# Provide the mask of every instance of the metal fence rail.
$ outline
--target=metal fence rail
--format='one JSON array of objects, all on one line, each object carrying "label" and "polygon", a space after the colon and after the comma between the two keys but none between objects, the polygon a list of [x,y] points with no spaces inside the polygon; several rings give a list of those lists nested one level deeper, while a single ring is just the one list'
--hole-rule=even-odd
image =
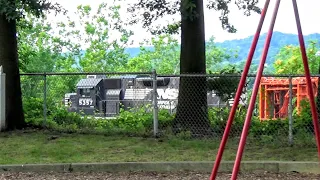
[{"label": "metal fence rail", "polygon": [[[160,75],[155,72],[137,73],[34,73],[21,74],[24,110],[28,121],[34,123],[36,118],[39,125],[50,126],[55,126],[59,125],[70,128],[83,128],[88,129],[147,134],[159,136],[188,134],[193,137],[218,138],[222,136],[240,77],[240,75],[201,75],[197,74],[177,75]],[[313,136],[313,129],[310,110],[307,100],[305,80],[303,75],[263,75],[256,103],[248,141],[262,141],[286,143],[290,145],[301,142],[314,145]],[[254,80],[255,75],[250,75],[247,80],[231,131],[231,137],[240,137]],[[319,75],[313,75],[313,81],[316,94],[313,98],[317,98]],[[185,94],[179,98],[179,92]]]}]

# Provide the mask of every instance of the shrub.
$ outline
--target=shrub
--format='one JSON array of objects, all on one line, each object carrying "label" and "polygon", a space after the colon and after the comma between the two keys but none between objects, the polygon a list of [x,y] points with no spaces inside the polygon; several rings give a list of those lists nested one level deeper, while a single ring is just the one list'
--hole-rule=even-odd
[{"label": "shrub", "polygon": [[275,136],[273,137],[282,136],[286,136],[288,133],[288,120],[279,119],[273,120],[269,120],[261,121],[258,119],[254,119],[256,120],[252,121],[251,128],[251,132],[254,137],[263,136]]},{"label": "shrub", "polygon": [[[35,126],[40,126],[45,125],[45,127],[54,129],[59,130],[64,130],[70,132],[81,130],[101,131],[110,132],[130,134],[143,134],[150,133],[153,129],[153,113],[146,110],[146,107],[130,109],[129,111],[120,110],[120,116],[110,119],[96,118],[82,115],[78,113],[72,112],[67,111],[66,107],[62,106],[57,106],[48,117],[47,121],[44,123],[40,113],[29,120],[28,123]],[[171,115],[168,111],[164,110],[160,110],[158,114],[159,128],[164,128],[170,126],[173,119],[173,115]],[[41,110],[35,110],[35,112],[42,112]],[[34,115],[30,114],[30,118]],[[40,100],[35,102],[41,102]]]},{"label": "shrub", "polygon": [[[221,108],[215,107],[209,109],[209,120],[212,127],[214,133],[220,135],[221,137],[224,132],[229,115],[230,109],[226,107]],[[246,109],[240,106],[237,110],[234,118],[232,126],[230,132],[230,136],[238,136],[242,133],[241,132],[244,122],[246,114]]]},{"label": "shrub", "polygon": [[[43,98],[35,97],[23,97],[23,105],[24,115],[27,123],[31,122],[29,121],[34,121],[34,119],[38,119],[39,121],[44,119],[44,107]],[[47,116],[50,116],[52,112],[55,112],[57,107],[56,106],[53,102],[53,100],[48,97],[47,99],[46,106],[47,112]]]},{"label": "shrub", "polygon": [[[153,113],[148,107],[144,107],[125,110],[121,109],[119,116],[112,119],[92,118],[75,113],[68,112],[66,108],[62,106],[57,106],[48,117],[47,121],[45,124],[46,127],[60,130],[64,129],[69,132],[79,131],[80,130],[101,131],[109,133],[115,133],[137,135],[151,135],[153,130]],[[250,127],[249,135],[255,138],[263,138],[268,141],[277,138],[281,137],[288,138],[288,120],[270,120],[261,122],[257,116],[253,115]],[[220,108],[209,108],[209,120],[215,136],[221,137],[224,132],[230,109],[226,107]],[[39,110],[41,106],[41,100],[35,98],[24,104],[27,108],[25,109],[29,119],[29,124],[39,126],[43,125],[42,110]],[[294,120],[294,134],[300,133],[302,135],[310,131],[309,127],[312,127],[311,114],[305,108],[299,116],[295,115]],[[232,126],[230,134],[231,137],[240,137],[247,111],[245,107],[240,106],[237,110]],[[167,133],[171,132],[172,123],[174,118],[174,114],[170,114],[168,110],[160,109],[158,115],[159,125],[159,129]]]},{"label": "shrub", "polygon": [[313,132],[313,126],[311,109],[310,104],[308,101],[304,100],[302,100],[300,106],[301,106],[300,113],[300,114],[297,113],[297,109],[295,109],[294,114],[294,132],[297,133],[305,131],[306,132]]},{"label": "shrub", "polygon": [[82,124],[83,120],[81,119],[81,115],[77,113],[73,112],[68,112],[66,108],[62,107],[58,107],[51,115],[52,120],[56,122],[59,125],[70,125],[75,124],[79,125]]},{"label": "shrub", "polygon": [[39,118],[43,117],[43,99],[32,97],[28,97],[30,98],[23,98],[23,108],[25,117],[27,121],[31,120],[32,119]]},{"label": "shrub", "polygon": [[120,114],[116,119],[112,120],[112,123],[113,127],[119,129],[123,131],[132,132],[141,132],[151,130],[152,124],[153,124],[152,120],[153,118],[152,113],[148,113],[144,108],[139,108],[135,109],[131,109],[130,111],[121,110],[120,113]]}]

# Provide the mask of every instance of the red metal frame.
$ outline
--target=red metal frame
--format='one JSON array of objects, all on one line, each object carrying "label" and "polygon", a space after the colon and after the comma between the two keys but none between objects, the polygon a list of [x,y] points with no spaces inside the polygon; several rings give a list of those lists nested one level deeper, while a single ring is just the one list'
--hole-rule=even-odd
[{"label": "red metal frame", "polygon": [[[260,121],[269,120],[286,119],[288,115],[289,95],[289,78],[283,78],[263,77],[260,82],[259,95],[259,115]],[[297,112],[299,115],[301,108],[301,101],[305,99],[309,98],[307,90],[306,77],[297,77],[292,79],[292,95],[297,98],[296,102],[292,105],[297,108]],[[314,97],[317,97],[318,83],[319,77],[311,77],[312,84]],[[277,95],[277,93],[280,93],[279,99],[280,101],[278,105],[275,100],[271,97]]]},{"label": "red metal frame", "polygon": [[[263,51],[263,53],[254,85],[253,92],[250,101],[239,145],[234,166],[231,179],[233,180],[237,179],[238,174],[243,153],[249,128],[256,99],[262,75],[272,36],[273,30],[279,7],[281,0],[277,0],[275,8],[273,14],[266,41]],[[210,179],[211,180],[215,179],[216,177],[223,153],[229,134],[232,123],[234,119],[235,112],[239,102],[240,97],[252,60],[253,55],[256,48],[257,43],[261,29],[263,24],[270,0],[266,0],[265,6],[262,12],[260,21],[253,41],[243,73],[241,77],[235,97],[234,104],[231,110],[223,136],[218,152],[214,166],[211,174]],[[296,0],[292,0],[295,16],[298,33],[299,40],[302,56],[307,84],[308,93],[309,97],[313,97],[313,91],[308,63],[308,59],[306,53],[302,31],[300,21]],[[320,159],[320,145],[318,116],[317,112],[314,98],[310,98],[310,102],[311,106],[312,116],[318,151],[319,161]]]}]

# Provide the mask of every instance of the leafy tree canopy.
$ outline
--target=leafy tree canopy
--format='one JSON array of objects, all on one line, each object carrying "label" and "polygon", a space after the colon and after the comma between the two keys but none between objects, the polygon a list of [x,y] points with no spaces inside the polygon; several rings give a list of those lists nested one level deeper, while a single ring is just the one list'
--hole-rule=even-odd
[{"label": "leafy tree canopy", "polygon": [[[144,28],[147,28],[152,34],[169,33],[178,33],[181,23],[181,19],[172,21],[174,22],[166,26],[161,27],[158,25],[154,28],[152,27],[157,20],[166,16],[173,16],[179,13],[184,18],[192,19],[198,16],[195,12],[195,3],[191,0],[175,0],[171,1],[167,0],[139,0],[139,2],[131,4],[127,11],[132,12],[132,19],[130,23],[133,24],[138,22],[142,22]],[[244,15],[250,16],[252,12],[261,13],[261,9],[257,6],[258,0],[208,0],[206,4],[206,8],[217,10],[215,11],[221,12],[221,16],[219,18],[221,21],[221,25],[223,29],[235,34],[236,28],[229,21],[230,3],[234,3],[239,9],[244,11]],[[183,9],[180,7],[184,7]]]},{"label": "leafy tree canopy", "polygon": [[26,13],[26,12],[31,13],[37,16],[38,17],[44,14],[44,11],[49,10],[53,10],[57,13],[58,12],[67,12],[57,3],[53,3],[48,0],[19,0],[21,1],[15,0],[0,0],[0,15],[5,15],[8,21],[9,20],[16,20],[25,17]]},{"label": "leafy tree canopy", "polygon": [[[304,69],[301,52],[300,47],[300,46],[287,45],[287,46],[282,47],[276,57],[277,59],[274,63],[275,73],[278,74],[304,74]],[[307,48],[306,49],[310,71],[310,73],[314,74],[318,74],[319,69],[320,57],[316,55],[319,50],[319,45],[318,43],[314,41],[310,41]]]}]

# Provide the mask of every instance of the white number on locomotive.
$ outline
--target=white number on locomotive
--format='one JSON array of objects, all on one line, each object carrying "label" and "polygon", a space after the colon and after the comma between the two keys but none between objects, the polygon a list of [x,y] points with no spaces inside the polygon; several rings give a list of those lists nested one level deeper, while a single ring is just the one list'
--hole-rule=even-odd
[{"label": "white number on locomotive", "polygon": [[81,98],[83,99],[79,99],[79,105],[92,105],[93,104],[93,100],[91,99],[85,99]]}]

